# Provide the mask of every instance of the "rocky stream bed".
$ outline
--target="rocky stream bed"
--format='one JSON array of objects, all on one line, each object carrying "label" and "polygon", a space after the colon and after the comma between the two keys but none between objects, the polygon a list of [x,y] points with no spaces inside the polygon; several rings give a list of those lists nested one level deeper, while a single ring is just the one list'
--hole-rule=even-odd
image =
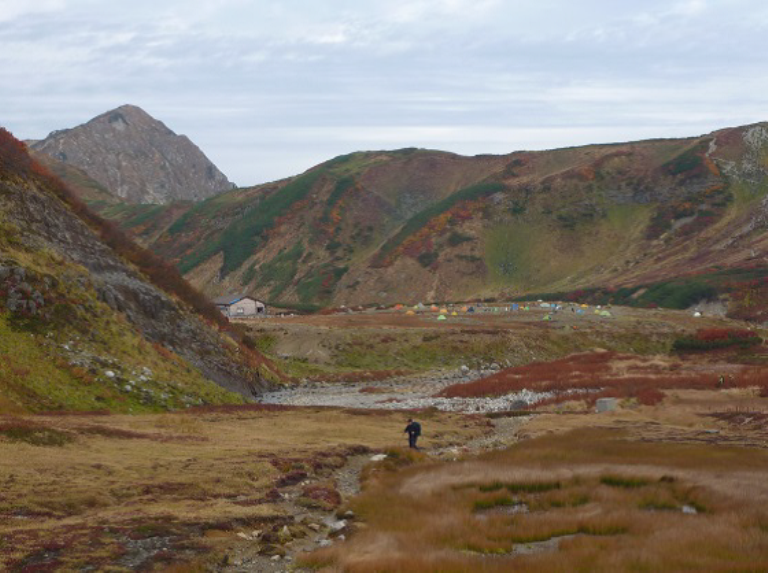
[{"label": "rocky stream bed", "polygon": [[[311,383],[262,395],[261,402],[271,404],[357,408],[416,409],[433,407],[441,410],[471,413],[488,413],[515,410],[549,397],[550,393],[539,393],[524,391],[497,398],[445,398],[433,396],[451,384],[471,381],[494,372],[496,368],[477,371],[462,368],[454,372],[403,377],[364,385],[345,383]],[[355,528],[356,516],[351,512],[340,513],[307,508],[297,503],[298,491],[308,483],[302,482],[284,492],[280,505],[286,516],[291,520],[291,524],[275,526],[271,532],[257,531],[237,534],[245,541],[222,565],[221,571],[302,571],[296,567],[296,559],[301,553],[344,541]],[[453,460],[460,456],[509,446],[517,440],[517,432],[528,416],[494,418],[488,432],[458,447],[437,448],[426,450],[427,454],[438,459]],[[385,454],[349,456],[345,465],[334,472],[332,478],[344,502],[360,491],[360,471],[367,463],[376,463],[385,458]],[[274,549],[264,552],[266,541]]]}]

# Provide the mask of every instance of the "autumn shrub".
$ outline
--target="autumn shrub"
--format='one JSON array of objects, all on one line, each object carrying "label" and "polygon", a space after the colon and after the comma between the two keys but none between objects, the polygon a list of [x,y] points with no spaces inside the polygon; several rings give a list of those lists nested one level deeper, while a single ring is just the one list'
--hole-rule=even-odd
[{"label": "autumn shrub", "polygon": [[68,444],[74,441],[72,434],[39,424],[34,423],[23,420],[12,420],[0,422],[0,437],[15,442],[22,442],[37,446],[49,446],[60,447]]},{"label": "autumn shrub", "polygon": [[721,328],[719,329],[701,329],[697,331],[695,335],[691,336],[682,337],[675,340],[672,347],[674,351],[702,351],[734,347],[745,348],[762,344],[762,338],[754,331],[746,329],[729,329]]}]

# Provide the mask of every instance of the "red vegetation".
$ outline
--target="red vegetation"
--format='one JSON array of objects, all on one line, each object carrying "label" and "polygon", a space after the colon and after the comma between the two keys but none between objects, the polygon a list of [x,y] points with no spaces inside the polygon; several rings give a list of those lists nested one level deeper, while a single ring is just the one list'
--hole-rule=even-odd
[{"label": "red vegetation", "polygon": [[[574,354],[559,360],[505,369],[491,376],[470,383],[453,385],[444,389],[439,395],[447,397],[467,397],[498,396],[527,389],[533,391],[558,393],[554,398],[539,402],[536,406],[581,399],[591,403],[602,397],[622,397],[633,398],[643,404],[652,405],[658,403],[663,397],[662,390],[675,389],[714,389],[718,388],[764,386],[768,376],[768,367],[743,367],[737,372],[723,377],[723,383],[716,371],[702,372],[691,367],[687,370],[676,365],[664,366],[652,363],[641,357],[619,354],[612,352]],[[715,337],[724,335],[712,329],[703,335]]]},{"label": "red vegetation", "polygon": [[677,351],[706,351],[720,349],[735,348],[744,348],[762,345],[762,338],[754,331],[747,329],[736,329],[714,328],[712,329],[699,329],[694,336],[685,337],[677,339],[673,345],[673,349]]},{"label": "red vegetation", "polygon": [[16,174],[28,174],[32,166],[32,160],[27,151],[25,144],[14,137],[10,132],[3,128],[0,128],[0,172],[4,172]]}]

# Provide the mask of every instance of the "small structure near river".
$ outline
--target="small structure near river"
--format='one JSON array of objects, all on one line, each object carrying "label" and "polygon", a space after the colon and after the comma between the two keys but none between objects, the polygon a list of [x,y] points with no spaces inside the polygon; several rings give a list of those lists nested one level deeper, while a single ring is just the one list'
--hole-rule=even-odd
[{"label": "small structure near river", "polygon": [[267,307],[265,303],[247,295],[238,294],[236,295],[227,295],[214,299],[214,303],[221,312],[229,318],[263,316],[267,314]]}]

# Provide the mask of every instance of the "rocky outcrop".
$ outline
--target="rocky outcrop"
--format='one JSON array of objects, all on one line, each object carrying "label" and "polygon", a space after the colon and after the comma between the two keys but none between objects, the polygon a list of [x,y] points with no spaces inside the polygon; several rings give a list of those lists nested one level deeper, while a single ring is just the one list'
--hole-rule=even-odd
[{"label": "rocky outcrop", "polygon": [[53,132],[46,138],[31,145],[32,149],[52,157],[64,163],[81,169],[115,195],[131,203],[168,203],[175,200],[201,200],[234,187],[225,175],[185,136],[177,134],[136,106],[125,105],[101,115],[78,127]]},{"label": "rocky outcrop", "polygon": [[[80,289],[95,293],[96,297],[125,318],[146,341],[163,347],[183,358],[202,373],[204,377],[231,391],[250,397],[267,388],[269,383],[260,376],[260,372],[239,359],[237,345],[227,340],[176,299],[148,281],[144,275],[128,264],[98,238],[90,228],[74,214],[72,210],[33,177],[24,179],[8,176],[0,179],[0,212],[13,230],[11,242],[15,252],[23,252],[25,257],[51,257],[87,271],[76,277],[59,277],[39,276],[20,262],[0,257],[0,306],[13,313],[44,318],[57,303],[68,308],[76,306],[69,299],[67,281],[78,281]],[[81,307],[82,311],[93,312],[98,310]],[[0,256],[5,251],[0,243]],[[7,230],[6,241],[12,235]]]}]

